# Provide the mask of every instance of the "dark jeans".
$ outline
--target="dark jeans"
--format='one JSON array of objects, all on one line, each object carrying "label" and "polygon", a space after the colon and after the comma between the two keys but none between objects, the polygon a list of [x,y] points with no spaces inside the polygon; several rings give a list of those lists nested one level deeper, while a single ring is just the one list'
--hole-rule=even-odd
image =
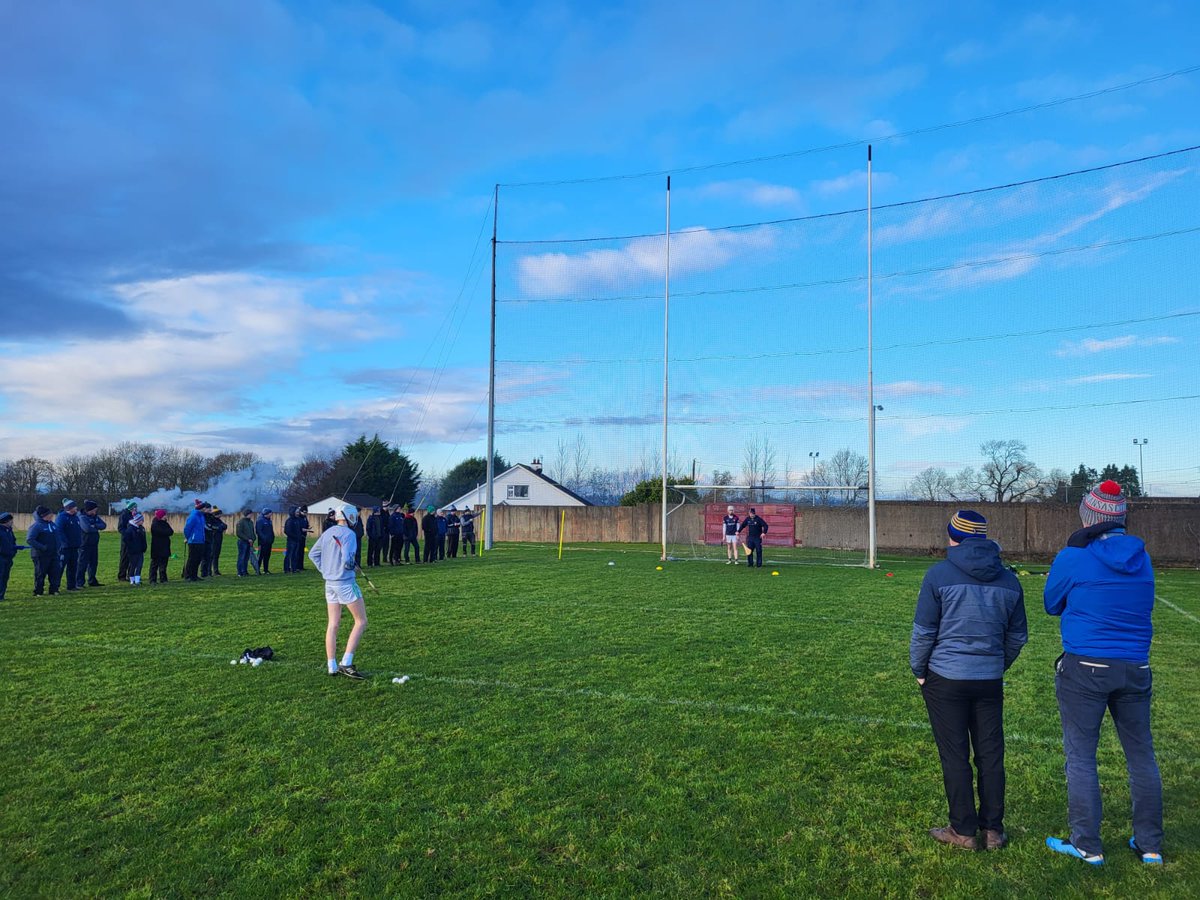
[{"label": "dark jeans", "polygon": [[202,543],[186,543],[187,555],[183,571],[183,578],[186,580],[198,580],[200,567],[203,561],[206,546]]},{"label": "dark jeans", "polygon": [[128,556],[128,566],[127,571],[130,578],[140,577],[142,570],[145,553],[134,553],[130,552]]},{"label": "dark jeans", "polygon": [[[1003,688],[1001,679],[973,680],[947,679],[930,670],[922,690],[940,758],[949,810],[949,824],[959,835],[974,836],[979,828],[1003,831],[1005,782],[1003,720]],[[971,768],[970,753],[973,746],[977,780]],[[978,812],[976,808],[975,780],[978,786]]]},{"label": "dark jeans", "polygon": [[419,543],[416,538],[405,538],[403,541],[403,562],[410,562],[409,554],[411,548],[413,555],[413,561],[419,563],[421,560],[421,551]]},{"label": "dark jeans", "polygon": [[151,553],[149,578],[151,583],[168,583],[167,567],[169,556],[156,556]]},{"label": "dark jeans", "polygon": [[763,544],[761,538],[751,538],[747,537],[745,546],[751,551],[747,553],[746,562],[748,567],[753,566],[762,567],[762,556]]},{"label": "dark jeans", "polygon": [[401,561],[402,549],[405,543],[404,538],[400,535],[392,535],[390,538],[388,554],[388,563],[393,565],[397,564]]},{"label": "dark jeans", "polygon": [[260,574],[269,574],[269,565],[273,542],[262,542],[261,539],[259,543],[258,560],[258,564],[260,568]]},{"label": "dark jeans", "polygon": [[0,600],[5,599],[5,595],[13,562],[12,558],[0,558]]},{"label": "dark jeans", "polygon": [[78,586],[97,584],[98,544],[85,544],[81,549],[77,568],[76,581]]},{"label": "dark jeans", "polygon": [[475,538],[473,533],[468,534],[464,533],[462,537],[463,551],[463,556],[475,556]]},{"label": "dark jeans", "polygon": [[284,573],[295,572],[299,572],[299,563],[298,559],[302,551],[303,541],[298,539],[288,537],[286,540],[283,567]]},{"label": "dark jeans", "polygon": [[249,567],[252,561],[257,571],[258,566],[257,561],[253,559],[253,544],[247,541],[240,539],[238,541],[238,553],[236,565],[236,571],[239,576],[248,576],[249,571]]},{"label": "dark jeans", "polygon": [[34,595],[40,595],[44,593],[45,580],[49,578],[49,594],[56,594],[60,590],[62,575],[62,570],[59,556],[55,555],[45,559],[40,556],[34,557],[34,575],[35,579],[34,590]]},{"label": "dark jeans", "polygon": [[367,567],[376,567],[380,565],[380,559],[382,547],[380,539],[368,537],[367,546],[368,544],[367,557]]},{"label": "dark jeans", "polygon": [[1062,724],[1068,796],[1068,815],[1072,844],[1086,853],[1100,854],[1101,793],[1097,766],[1097,744],[1106,709],[1110,713],[1126,758],[1133,812],[1133,831],[1138,847],[1144,852],[1160,852],[1163,835],[1161,782],[1150,729],[1150,705],[1152,693],[1152,675],[1150,666],[1109,659],[1076,656],[1067,652],[1058,660],[1055,687]]},{"label": "dark jeans", "polygon": [[67,590],[75,590],[77,586],[77,581],[80,553],[80,548],[64,548],[62,551],[62,567],[65,578]]},{"label": "dark jeans", "polygon": [[212,574],[213,566],[213,544],[211,536],[207,536],[203,549],[199,573],[200,577],[208,577]]},{"label": "dark jeans", "polygon": [[436,557],[439,561],[445,558],[446,540],[446,535],[439,535],[436,541]]}]

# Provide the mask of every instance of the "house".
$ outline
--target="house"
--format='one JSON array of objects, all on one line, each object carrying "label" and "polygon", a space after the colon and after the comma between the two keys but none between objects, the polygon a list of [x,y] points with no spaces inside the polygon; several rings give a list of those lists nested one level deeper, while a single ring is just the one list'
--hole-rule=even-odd
[{"label": "house", "polygon": [[[363,493],[348,493],[344,497],[330,496],[311,502],[307,503],[310,519],[315,516],[323,518],[330,508],[337,508],[347,505],[351,505],[360,510],[369,509],[382,505],[384,501],[377,497]],[[286,509],[282,510],[286,513]]]},{"label": "house", "polygon": [[[544,474],[540,460],[535,459],[531,464],[517,464],[494,476],[494,490],[493,501],[495,505],[557,507],[592,506],[590,502]],[[459,509],[486,505],[486,482],[473,490],[443,505],[442,510],[454,506]]]}]

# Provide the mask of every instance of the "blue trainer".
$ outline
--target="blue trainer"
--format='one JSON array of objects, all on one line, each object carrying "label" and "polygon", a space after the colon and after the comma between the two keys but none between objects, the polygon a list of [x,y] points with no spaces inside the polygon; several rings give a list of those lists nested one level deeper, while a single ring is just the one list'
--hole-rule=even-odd
[{"label": "blue trainer", "polygon": [[1045,843],[1051,850],[1082,860],[1090,865],[1097,866],[1103,865],[1104,859],[1103,854],[1088,854],[1078,849],[1069,841],[1054,837],[1047,837]]},{"label": "blue trainer", "polygon": [[1141,850],[1136,843],[1135,837],[1130,837],[1129,846],[1140,859],[1143,864],[1152,865],[1163,865],[1164,861],[1161,853],[1153,852],[1146,852]]}]

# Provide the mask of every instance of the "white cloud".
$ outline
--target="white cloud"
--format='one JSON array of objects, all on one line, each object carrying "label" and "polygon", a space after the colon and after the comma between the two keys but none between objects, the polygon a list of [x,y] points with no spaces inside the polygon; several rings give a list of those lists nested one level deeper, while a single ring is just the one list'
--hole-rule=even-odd
[{"label": "white cloud", "polygon": [[[768,387],[762,390],[762,396],[809,401],[835,401],[858,400],[866,403],[867,394],[865,385],[861,382],[814,381],[804,385]],[[923,397],[961,396],[964,392],[962,387],[934,382],[907,381],[877,383],[875,387],[875,398],[877,402],[902,400]]]},{"label": "white cloud", "polygon": [[1135,335],[1126,335],[1105,340],[1088,338],[1076,342],[1066,341],[1054,354],[1060,357],[1077,357],[1110,351],[1137,347],[1142,348],[1179,343],[1181,339],[1170,336],[1162,336],[1139,338]]},{"label": "white cloud", "polygon": [[702,186],[695,191],[696,196],[725,199],[760,207],[799,206],[802,202],[802,196],[798,190],[790,186],[763,182],[753,179],[738,179],[712,182]]},{"label": "white cloud", "polygon": [[1151,374],[1137,373],[1099,373],[1068,379],[1065,383],[1071,386],[1122,381],[1152,378]]},{"label": "white cloud", "polygon": [[[661,234],[628,240],[622,247],[591,250],[575,254],[557,252],[524,256],[517,261],[517,277],[522,294],[528,298],[566,297],[600,291],[609,291],[660,280],[665,272],[664,239]],[[690,228],[671,234],[671,272],[676,275],[715,270],[741,257],[770,248],[774,242],[774,234],[769,228],[737,229],[715,231],[702,228]]]}]

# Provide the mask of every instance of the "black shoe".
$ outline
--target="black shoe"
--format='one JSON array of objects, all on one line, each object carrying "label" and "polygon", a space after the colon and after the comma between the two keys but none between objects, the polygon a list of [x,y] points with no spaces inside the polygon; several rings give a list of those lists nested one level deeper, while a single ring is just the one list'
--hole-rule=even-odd
[{"label": "black shoe", "polygon": [[88,582],[88,586],[96,587],[103,586],[103,584],[97,581],[90,581],[92,582]]},{"label": "black shoe", "polygon": [[367,677],[358,672],[354,666],[350,665],[338,665],[338,673],[354,680],[363,680]]}]

